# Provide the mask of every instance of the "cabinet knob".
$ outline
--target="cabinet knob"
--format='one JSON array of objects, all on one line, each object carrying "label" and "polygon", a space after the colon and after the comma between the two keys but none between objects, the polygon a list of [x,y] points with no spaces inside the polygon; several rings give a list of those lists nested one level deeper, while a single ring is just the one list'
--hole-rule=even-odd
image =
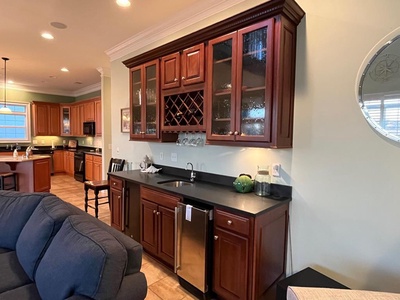
[{"label": "cabinet knob", "polygon": [[236,131],[235,130],[234,135],[238,135],[239,133],[240,132]]},{"label": "cabinet knob", "polygon": [[122,199],[120,198],[122,197],[118,196],[118,200]]},{"label": "cabinet knob", "polygon": [[174,82],[177,82],[179,80],[176,78],[174,78]]},{"label": "cabinet knob", "polygon": [[214,235],[214,240],[218,240],[219,237],[216,235]]},{"label": "cabinet knob", "polygon": [[113,186],[116,186],[116,182],[113,182]]},{"label": "cabinet knob", "polygon": [[160,215],[160,212],[157,212],[156,215]]},{"label": "cabinet knob", "polygon": [[232,223],[231,219],[230,221],[229,219],[227,222],[228,225],[231,225]]},{"label": "cabinet knob", "polygon": [[234,132],[230,131],[229,130],[228,135],[232,135],[233,133]]},{"label": "cabinet knob", "polygon": [[185,80],[185,78],[186,77],[182,76],[182,80]]},{"label": "cabinet knob", "polygon": [[153,214],[156,214],[156,210],[153,210]]}]

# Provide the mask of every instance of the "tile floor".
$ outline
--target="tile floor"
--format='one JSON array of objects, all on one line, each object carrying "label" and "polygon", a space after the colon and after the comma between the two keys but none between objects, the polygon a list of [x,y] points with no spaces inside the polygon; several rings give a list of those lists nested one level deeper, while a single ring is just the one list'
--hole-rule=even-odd
[{"label": "tile floor", "polygon": [[[153,300],[158,300],[162,299],[169,300],[184,300],[197,299],[181,287],[180,286],[174,273],[155,261],[150,257],[144,253],[142,267],[141,271],[145,274],[148,284],[148,291],[146,299]],[[76,181],[73,177],[66,175],[56,175],[52,177],[52,185],[51,192],[65,201],[69,202],[83,210],[84,208],[84,192],[83,183]],[[105,223],[110,224],[110,213],[108,205],[101,205],[99,208],[99,219]],[[94,216],[94,210],[89,208],[89,213]],[[93,197],[92,193],[89,197]]]}]

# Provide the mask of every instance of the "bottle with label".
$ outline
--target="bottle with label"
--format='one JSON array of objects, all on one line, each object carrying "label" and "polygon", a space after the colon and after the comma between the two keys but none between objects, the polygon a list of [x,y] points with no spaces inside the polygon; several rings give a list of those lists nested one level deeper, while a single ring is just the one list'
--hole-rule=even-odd
[{"label": "bottle with label", "polygon": [[256,195],[261,196],[266,196],[270,195],[270,184],[271,180],[269,172],[268,166],[258,166],[258,170],[254,180],[254,190]]}]

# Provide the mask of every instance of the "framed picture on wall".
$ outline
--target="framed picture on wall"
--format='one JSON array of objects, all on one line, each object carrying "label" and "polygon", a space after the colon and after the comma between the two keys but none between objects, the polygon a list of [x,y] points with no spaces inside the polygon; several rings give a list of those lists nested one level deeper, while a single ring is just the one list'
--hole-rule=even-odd
[{"label": "framed picture on wall", "polygon": [[130,132],[130,115],[129,108],[122,108],[121,111],[121,132]]}]

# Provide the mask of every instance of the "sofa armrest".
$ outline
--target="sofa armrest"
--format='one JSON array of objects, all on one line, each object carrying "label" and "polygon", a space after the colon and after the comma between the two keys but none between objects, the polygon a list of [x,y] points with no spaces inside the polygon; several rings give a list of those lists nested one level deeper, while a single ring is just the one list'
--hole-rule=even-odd
[{"label": "sofa armrest", "polygon": [[141,271],[136,273],[124,276],[119,292],[117,296],[116,300],[124,300],[128,299],[133,300],[142,300],[146,298],[147,292],[147,282],[145,276]]},{"label": "sofa armrest", "polygon": [[289,286],[287,290],[287,300],[334,300],[338,299],[345,300],[400,300],[400,294],[373,291],[359,290],[336,289],[330,288],[303,287],[302,287]]}]

